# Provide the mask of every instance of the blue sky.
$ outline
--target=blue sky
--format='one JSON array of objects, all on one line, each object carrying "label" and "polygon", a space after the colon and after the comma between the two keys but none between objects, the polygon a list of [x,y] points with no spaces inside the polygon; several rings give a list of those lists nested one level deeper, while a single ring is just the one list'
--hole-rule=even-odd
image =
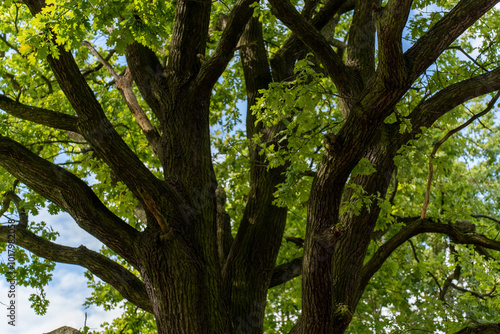
[{"label": "blue sky", "polygon": [[[42,316],[37,315],[30,307],[29,295],[36,290],[19,286],[16,287],[17,297],[16,303],[17,311],[15,327],[8,325],[6,306],[0,305],[2,312],[0,312],[0,333],[17,334],[24,334],[43,333],[51,331],[62,326],[69,326],[79,329],[83,328],[85,320],[85,313],[87,313],[87,326],[93,330],[99,330],[102,322],[110,322],[121,314],[121,308],[107,312],[99,307],[84,308],[85,298],[91,296],[91,289],[87,288],[87,281],[83,274],[85,269],[75,265],[57,264],[52,279],[46,290],[47,297],[50,301],[47,313]],[[101,246],[99,241],[77,226],[73,219],[67,214],[60,214],[53,217],[44,210],[37,216],[31,216],[30,221],[44,221],[61,234],[57,242],[64,245],[77,247],[82,244],[91,249],[98,250]],[[9,302],[7,295],[8,289],[6,279],[2,276],[0,283],[0,303],[5,304]],[[7,261],[5,251],[1,256],[0,261]]]}]

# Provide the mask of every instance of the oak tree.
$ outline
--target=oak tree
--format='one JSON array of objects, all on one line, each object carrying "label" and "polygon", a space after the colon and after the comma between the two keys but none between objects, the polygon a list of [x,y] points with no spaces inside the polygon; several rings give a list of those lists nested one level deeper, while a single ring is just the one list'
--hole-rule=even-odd
[{"label": "oak tree", "polygon": [[[113,307],[125,298],[124,314],[108,330],[137,332],[149,330],[161,333],[345,333],[423,330],[453,332],[496,328],[500,306],[497,296],[500,206],[497,158],[500,151],[495,106],[500,95],[499,15],[498,0],[323,0],[231,0],[123,1],[85,0],[3,0],[0,27],[0,181],[3,215],[18,220],[14,242],[27,252],[18,250],[18,281],[42,289],[31,300],[41,314],[48,305],[43,290],[56,261],[88,268],[88,279],[96,292],[87,302]],[[48,226],[28,222],[44,206],[52,213],[67,211],[80,227],[106,245],[100,252],[56,243],[57,233]],[[0,242],[8,242],[9,227],[1,226]]]}]

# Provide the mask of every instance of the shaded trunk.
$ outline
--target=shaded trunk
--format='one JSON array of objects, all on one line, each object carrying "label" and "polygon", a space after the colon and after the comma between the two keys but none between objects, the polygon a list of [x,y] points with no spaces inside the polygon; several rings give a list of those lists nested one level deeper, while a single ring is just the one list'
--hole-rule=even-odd
[{"label": "shaded trunk", "polygon": [[159,334],[176,333],[232,333],[230,320],[226,311],[226,306],[223,295],[220,276],[213,266],[208,266],[203,258],[178,235],[168,240],[164,240],[155,233],[151,233],[148,237],[144,237],[144,246],[141,250],[141,264],[140,271],[153,307],[153,313],[155,317]]},{"label": "shaded trunk", "polygon": [[[372,163],[376,171],[371,174],[352,176],[346,186],[329,182],[324,172],[320,172],[313,185],[313,191],[309,204],[309,220],[315,220],[307,226],[316,226],[315,230],[307,230],[309,237],[306,241],[303,272],[303,317],[291,333],[344,333],[352,320],[352,316],[366,286],[360,286],[360,276],[370,240],[380,211],[378,198],[385,198],[394,168],[393,158],[396,153],[398,145],[390,141],[393,132],[397,130],[387,125],[380,131],[377,140],[368,150],[364,157]],[[342,206],[349,202],[353,203],[360,200],[354,194],[359,186],[367,193],[361,195],[371,199],[371,204],[364,205],[358,214],[348,210],[341,210]]]},{"label": "shaded trunk", "polygon": [[211,156],[208,110],[210,95],[205,96],[189,86],[181,88],[171,86],[157,97],[157,110],[166,117],[161,130],[164,161],[164,176],[178,188],[184,201],[179,205],[169,203],[163,208],[167,213],[166,229],[157,223],[159,219],[151,209],[148,213],[148,226],[141,236],[138,269],[144,281],[151,302],[159,333],[233,333],[228,311],[229,295],[223,288],[222,284],[220,242],[228,242],[218,236],[217,220],[219,216],[216,191],[217,187]]},{"label": "shaded trunk", "polygon": [[[275,187],[284,181],[284,172],[287,166],[282,166],[275,168],[268,168],[268,163],[265,156],[259,153],[260,147],[251,143],[249,148],[250,162],[250,188],[249,197],[239,229],[223,270],[225,284],[230,293],[231,317],[237,333],[262,333],[267,294],[286,222],[287,208],[273,206]],[[247,115],[246,120],[247,136],[250,140],[255,134],[262,134],[263,142],[267,145],[275,142],[280,126],[269,128],[264,128],[261,123],[256,124],[256,119],[251,109],[259,95],[259,89],[266,89],[272,80],[262,34],[261,24],[255,16],[248,23],[240,40],[241,50],[241,59],[244,72],[247,94]]]}]

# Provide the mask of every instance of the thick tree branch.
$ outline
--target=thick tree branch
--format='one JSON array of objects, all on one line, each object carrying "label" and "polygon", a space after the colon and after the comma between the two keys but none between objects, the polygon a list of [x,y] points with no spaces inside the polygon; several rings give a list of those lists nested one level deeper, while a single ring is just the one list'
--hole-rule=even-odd
[{"label": "thick tree branch", "polygon": [[378,55],[379,60],[378,73],[387,76],[387,80],[402,80],[406,72],[406,65],[403,58],[402,36],[403,30],[407,21],[413,0],[405,0],[403,1],[389,1],[383,9],[378,9],[377,17],[379,16],[377,21],[378,29],[378,46],[379,50]]},{"label": "thick tree branch", "polygon": [[466,327],[459,331],[454,334],[500,334],[500,323],[497,324],[480,324],[467,327]]},{"label": "thick tree branch", "polygon": [[234,52],[241,36],[248,21],[251,17],[253,13],[253,8],[249,6],[255,2],[255,0],[239,0],[232,9],[221,37],[212,55],[202,63],[200,71],[197,78],[197,86],[204,90],[211,89],[225,69],[230,60],[233,58]]},{"label": "thick tree branch", "polygon": [[[83,246],[75,248],[61,245],[51,242],[25,229],[16,228],[15,237],[15,243],[33,253],[48,260],[63,263],[78,265],[88,269],[95,275],[111,285],[120,292],[122,296],[132,303],[149,312],[152,312],[152,306],[150,302],[144,285],[136,276],[119,264],[102,255]],[[7,243],[10,233],[9,227],[0,226],[0,242]]]},{"label": "thick tree branch", "polygon": [[455,244],[469,244],[500,251],[500,242],[488,238],[483,235],[477,234],[472,234],[465,232],[458,225],[437,223],[429,219],[406,218],[402,220],[407,222],[406,226],[401,229],[398,233],[381,246],[368,262],[364,265],[361,276],[359,288],[363,289],[375,273],[379,270],[382,265],[397,248],[412,237],[424,233],[438,233],[447,235]]},{"label": "thick tree branch", "polygon": [[460,82],[449,86],[436,93],[429,98],[419,103],[410,114],[408,117],[411,121],[414,130],[413,134],[401,136],[402,144],[406,143],[410,138],[419,132],[421,127],[429,127],[440,117],[457,106],[469,100],[495,91],[500,90],[500,67],[489,72]]},{"label": "thick tree branch", "polygon": [[272,7],[272,12],[291,30],[314,52],[325,68],[327,73],[332,79],[340,92],[349,94],[354,83],[359,82],[359,78],[346,67],[339,56],[334,51],[325,37],[315,28],[313,24],[305,19],[294,7],[288,0],[283,1],[277,0],[269,0]]},{"label": "thick tree branch", "polygon": [[[344,228],[344,234],[354,236],[344,241],[341,247],[333,251],[331,269],[334,275],[339,275],[348,270],[351,277],[358,277],[362,267],[362,260],[353,253],[344,251],[347,249],[356,249],[363,252],[369,247],[370,239],[374,237],[375,226],[380,214],[380,206],[375,201],[363,208],[359,214],[353,214],[351,210],[341,213],[337,224]],[[392,180],[394,168],[394,157],[398,148],[390,139],[398,132],[386,127],[382,127],[378,140],[371,145],[363,157],[369,161],[375,167],[376,171],[369,175],[361,175],[351,176],[347,186],[343,190],[343,206],[350,202],[354,204],[358,201],[355,189],[363,189],[366,196],[371,197],[379,196],[385,198]],[[351,296],[351,307],[354,308],[361,295],[357,290],[356,284],[349,284],[336,282],[332,291],[334,297],[333,306],[347,296]]]},{"label": "thick tree branch", "polygon": [[225,211],[224,206],[226,202],[226,195],[224,190],[222,186],[219,184],[216,190],[217,210],[217,245],[219,260],[221,264],[221,269],[224,265],[230,250],[232,244],[234,240],[231,231],[231,220],[229,214]]},{"label": "thick tree branch", "polygon": [[152,124],[144,111],[140,105],[132,89],[133,79],[129,67],[126,68],[125,74],[121,76],[117,74],[107,60],[103,58],[95,48],[87,41],[83,41],[81,44],[87,47],[113,77],[116,85],[135,119],[137,123],[145,135],[154,153],[158,156],[161,147],[159,146],[160,140],[160,135],[157,130]]},{"label": "thick tree branch", "polygon": [[[250,165],[250,187],[249,198],[236,236],[229,253],[223,273],[225,279],[231,290],[232,312],[233,319],[240,319],[249,314],[257,314],[264,315],[264,307],[268,288],[279,250],[286,221],[287,208],[273,206],[276,185],[284,181],[284,172],[286,167],[266,168],[269,164],[264,155],[259,154],[260,146],[251,143],[249,147]],[[245,26],[245,30],[240,41],[242,46],[240,50],[242,67],[244,72],[247,95],[247,113],[246,118],[247,138],[251,138],[256,134],[261,134],[264,142],[276,140],[276,136],[282,124],[267,128],[263,126],[262,122],[256,124],[256,118],[251,109],[259,95],[259,90],[267,88],[272,80],[266,49],[264,44],[261,23],[258,18],[252,17]],[[241,282],[247,282],[243,285],[234,285],[234,282]],[[255,301],[251,306],[247,302],[249,298]]]},{"label": "thick tree branch", "polygon": [[79,133],[78,124],[78,117],[70,115],[43,108],[29,106],[15,101],[3,95],[0,95],[0,109],[15,117],[40,124],[53,128]]},{"label": "thick tree branch", "polygon": [[[124,183],[137,199],[141,201],[155,217],[159,227],[163,233],[167,233],[167,221],[172,225],[182,228],[189,216],[181,209],[185,199],[180,195],[177,187],[170,180],[162,181],[155,177],[151,172],[121,138],[105,115],[103,110],[79,69],[71,53],[65,50],[63,46],[58,46],[59,54],[58,60],[51,56],[47,58],[61,88],[71,104],[79,116],[79,126],[80,132],[99,155]],[[44,5],[44,0],[24,0],[33,15],[39,13]],[[168,211],[173,209],[176,217],[168,217]]]},{"label": "thick tree branch", "polygon": [[375,70],[375,23],[373,17],[373,10],[376,5],[379,5],[380,1],[376,0],[367,1],[365,0],[357,0],[355,6],[352,22],[349,30],[348,37],[347,54],[346,65],[355,69],[360,73],[365,83]]},{"label": "thick tree branch", "polygon": [[496,4],[500,2],[499,0],[461,0],[454,8],[435,24],[408,50],[404,54],[408,69],[408,79],[412,82],[420,76],[437,58],[440,54],[468,28],[473,24]]},{"label": "thick tree branch", "polygon": [[165,76],[164,69],[154,52],[149,48],[137,42],[128,45],[126,49],[126,57],[129,68],[133,78],[142,96],[146,102],[151,108],[153,112],[162,123],[165,122],[165,116],[163,113],[163,107],[160,101],[159,97],[162,93],[167,94],[169,92]]},{"label": "thick tree branch", "polygon": [[329,0],[324,4],[314,16],[310,22],[315,26],[316,29],[320,30],[331,21],[333,17],[337,15],[341,15],[355,8],[355,0]]},{"label": "thick tree branch", "polygon": [[287,263],[282,264],[274,268],[271,280],[269,287],[270,288],[280,285],[289,281],[301,275],[302,271],[302,257],[294,259]]},{"label": "thick tree branch", "polygon": [[82,228],[100,240],[110,248],[133,264],[134,260],[134,246],[139,232],[131,227],[107,209],[104,205],[86,184],[68,171],[41,158],[18,143],[4,136],[0,136],[0,166],[38,193],[59,206],[69,213]]},{"label": "thick tree branch", "polygon": [[305,0],[304,2],[304,6],[301,12],[301,14],[305,19],[310,20],[314,13],[320,1],[318,0]]},{"label": "thick tree branch", "polygon": [[[273,74],[276,81],[291,80],[293,73],[293,66],[296,60],[304,57],[307,53],[309,49],[298,37],[293,31],[288,39],[283,45],[273,56],[270,61],[272,66]],[[333,20],[336,22],[342,14],[351,10],[354,9],[354,0],[331,0],[326,3],[311,20],[314,27],[320,31],[329,24]],[[332,45],[338,47],[343,46],[345,49],[345,45],[336,45]]]},{"label": "thick tree branch", "polygon": [[204,58],[209,26],[211,6],[211,0],[179,0],[177,2],[170,48],[169,57],[167,68],[172,71],[177,78],[181,81],[189,80],[198,73],[201,64],[200,55]]},{"label": "thick tree branch", "polygon": [[299,248],[303,248],[305,240],[303,238],[291,237],[284,237],[287,242],[291,242],[297,246]]}]

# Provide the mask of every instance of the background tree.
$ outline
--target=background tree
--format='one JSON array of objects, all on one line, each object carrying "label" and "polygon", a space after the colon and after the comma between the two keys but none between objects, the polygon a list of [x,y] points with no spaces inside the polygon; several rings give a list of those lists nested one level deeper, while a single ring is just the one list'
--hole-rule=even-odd
[{"label": "background tree", "polygon": [[[43,290],[55,261],[84,266],[96,293],[88,302],[112,306],[126,298],[124,317],[110,326],[133,331],[156,324],[158,333],[258,333],[262,332],[327,333],[431,330],[456,331],[469,324],[498,321],[498,218],[498,125],[493,112],[500,90],[498,11],[493,0],[434,1],[288,0],[214,2],[202,0],[112,2],[92,1],[27,0],[2,2],[1,35],[0,156],[3,213],[19,214],[15,243],[35,255],[27,262],[26,253],[18,251],[20,281],[42,289],[32,300],[41,313],[47,305]],[[67,211],[81,227],[107,246],[99,253],[82,246],[74,248],[55,243],[56,233],[42,224],[28,224],[29,216],[46,205],[51,213]],[[245,118],[239,114],[239,101],[247,99]],[[0,227],[0,241],[7,242],[8,228]]]}]

